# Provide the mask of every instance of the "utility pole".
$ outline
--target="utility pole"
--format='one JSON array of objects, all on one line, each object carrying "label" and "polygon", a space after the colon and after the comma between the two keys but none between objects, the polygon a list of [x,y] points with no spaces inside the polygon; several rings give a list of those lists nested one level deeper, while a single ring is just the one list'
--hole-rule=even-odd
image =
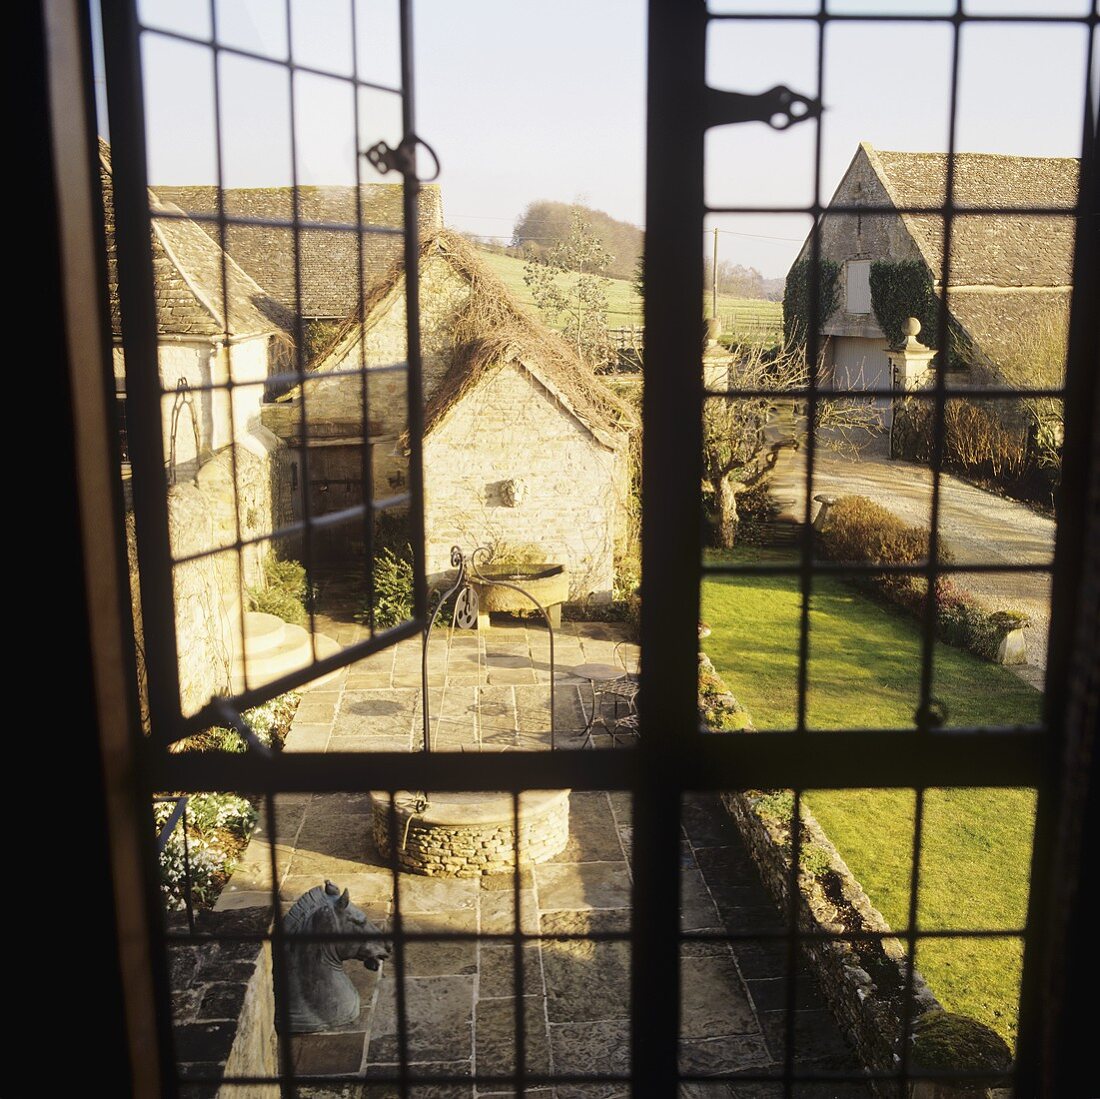
[{"label": "utility pole", "polygon": [[718,276],[718,228],[714,226],[713,233],[712,281],[712,319],[717,320]]}]

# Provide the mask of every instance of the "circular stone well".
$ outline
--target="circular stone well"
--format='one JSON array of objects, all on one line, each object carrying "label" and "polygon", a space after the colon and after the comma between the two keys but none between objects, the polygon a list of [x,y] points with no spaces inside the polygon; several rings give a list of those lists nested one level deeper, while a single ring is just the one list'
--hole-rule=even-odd
[{"label": "circular stone well", "polygon": [[[413,873],[454,877],[468,877],[507,872],[514,867],[515,847],[513,797],[511,793],[432,793],[427,808],[417,812],[418,795],[399,791],[395,798],[399,868]],[[562,851],[568,842],[570,790],[524,791],[519,797],[519,853],[521,865],[545,861]],[[382,857],[390,858],[389,815],[389,794],[382,792],[371,792],[373,838]]]}]

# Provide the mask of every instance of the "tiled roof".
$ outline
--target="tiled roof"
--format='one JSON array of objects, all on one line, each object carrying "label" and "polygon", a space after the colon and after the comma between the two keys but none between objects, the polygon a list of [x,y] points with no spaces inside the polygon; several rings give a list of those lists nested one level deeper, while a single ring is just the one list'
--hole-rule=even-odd
[{"label": "tiled roof", "polygon": [[[1049,287],[1071,284],[1075,220],[1072,213],[1078,198],[1079,161],[1072,158],[1027,157],[980,153],[956,153],[954,160],[953,206],[960,212],[953,220],[949,286]],[[947,154],[877,150],[864,146],[893,201],[901,207],[943,204],[945,199]],[[941,274],[943,251],[942,219],[937,215],[902,215],[937,279]],[[1040,208],[1067,212],[1063,214],[966,214],[966,207]]]},{"label": "tiled roof", "polygon": [[[158,334],[165,335],[225,336],[239,337],[288,330],[287,312],[232,260],[194,222],[178,217],[179,210],[158,202],[151,196],[153,223],[152,251]],[[109,145],[100,139],[100,170],[107,234],[110,301],[114,334],[120,331],[115,250],[113,189]],[[228,293],[223,295],[223,271]],[[176,217],[157,217],[158,212]]]},{"label": "tiled roof", "polygon": [[[401,184],[362,184],[358,211],[353,186],[303,186],[298,188],[301,312],[304,317],[345,318],[355,309],[361,296],[354,230],[311,228],[310,222],[354,226],[361,215],[363,280],[365,288],[385,274],[400,257],[403,244],[403,221],[403,201]],[[288,309],[297,312],[298,297],[293,230],[279,226],[229,225],[226,231],[226,249],[245,271]],[[287,187],[228,189],[222,192],[225,215],[290,223],[294,218],[294,189]],[[173,203],[189,214],[217,214],[219,190],[213,186],[160,186],[153,188],[161,200]],[[442,227],[439,187],[425,184],[420,195],[420,230],[424,236]],[[214,221],[201,221],[195,223],[216,241],[220,230]],[[369,232],[371,225],[390,232]]]}]

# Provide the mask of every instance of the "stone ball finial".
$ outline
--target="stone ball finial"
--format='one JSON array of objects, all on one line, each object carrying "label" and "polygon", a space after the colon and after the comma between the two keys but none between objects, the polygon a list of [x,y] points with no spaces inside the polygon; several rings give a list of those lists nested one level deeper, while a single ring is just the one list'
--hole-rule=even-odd
[{"label": "stone ball finial", "polygon": [[903,330],[907,337],[915,338],[920,332],[922,327],[920,321],[914,317],[908,317],[904,323]]}]

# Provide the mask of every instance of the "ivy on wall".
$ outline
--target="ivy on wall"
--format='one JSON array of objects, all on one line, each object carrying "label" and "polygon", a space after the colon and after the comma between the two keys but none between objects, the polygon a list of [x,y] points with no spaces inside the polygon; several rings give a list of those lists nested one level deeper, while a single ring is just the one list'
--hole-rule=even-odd
[{"label": "ivy on wall", "polygon": [[932,275],[925,263],[919,260],[875,261],[871,263],[869,276],[872,310],[891,348],[901,347],[905,340],[904,323],[910,316],[920,320],[921,330],[918,339],[930,348],[938,348],[939,322],[938,315],[939,301],[935,294]]},{"label": "ivy on wall", "polygon": [[[794,347],[806,342],[809,322],[811,260],[797,261],[789,271],[785,285],[783,301],[784,339],[786,347]],[[841,267],[838,262],[822,258],[818,265],[819,279],[818,322],[823,325],[839,304],[839,279]]]}]

